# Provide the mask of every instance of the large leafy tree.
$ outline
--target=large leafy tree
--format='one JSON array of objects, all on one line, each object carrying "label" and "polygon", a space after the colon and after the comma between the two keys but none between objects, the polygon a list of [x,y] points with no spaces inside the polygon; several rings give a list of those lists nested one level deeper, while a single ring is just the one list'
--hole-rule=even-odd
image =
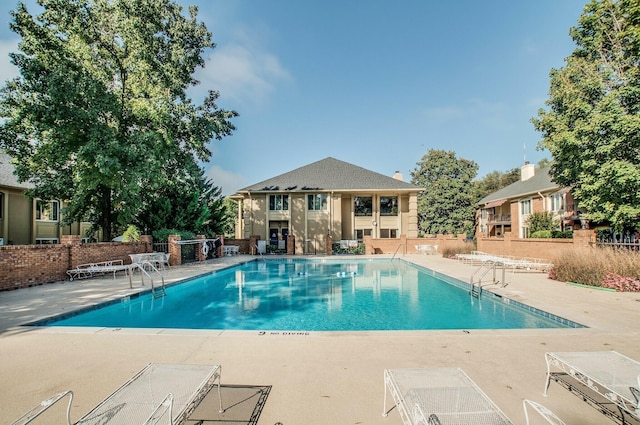
[{"label": "large leafy tree", "polygon": [[573,53],[565,60],[565,67],[550,72],[550,92],[546,110],[539,110],[537,118],[532,119],[534,127],[544,135],[538,147],[548,149],[553,156],[551,175],[556,183],[573,188],[573,195],[588,219],[597,222],[608,222],[616,229],[637,229],[640,225],[640,12],[640,3],[636,0],[595,0],[587,4],[577,26],[571,29],[570,33],[577,46]]},{"label": "large leafy tree", "polygon": [[170,0],[38,0],[41,13],[33,16],[21,2],[12,13],[11,29],[21,36],[20,51],[11,55],[12,61],[20,70],[20,76],[9,82],[0,92],[0,146],[16,159],[16,174],[23,181],[30,180],[35,186],[32,196],[48,199],[64,199],[70,202],[65,220],[90,220],[103,229],[104,239],[109,239],[113,230],[135,221],[143,207],[147,195],[170,185],[173,175],[164,171],[200,160],[208,160],[211,154],[206,144],[213,138],[220,139],[235,130],[230,120],[237,113],[220,109],[216,104],[218,93],[210,90],[199,105],[186,95],[187,89],[199,83],[192,77],[196,69],[204,66],[203,52],[215,46],[205,25],[197,20],[197,9],[191,6],[186,17],[182,7]]},{"label": "large leafy tree", "polygon": [[475,198],[473,182],[478,170],[478,165],[473,161],[455,157],[455,152],[450,151],[430,149],[421,159],[411,173],[412,178],[411,182],[425,189],[418,197],[418,210],[419,228],[422,233],[430,234],[441,233],[466,233],[471,234],[474,222]]}]

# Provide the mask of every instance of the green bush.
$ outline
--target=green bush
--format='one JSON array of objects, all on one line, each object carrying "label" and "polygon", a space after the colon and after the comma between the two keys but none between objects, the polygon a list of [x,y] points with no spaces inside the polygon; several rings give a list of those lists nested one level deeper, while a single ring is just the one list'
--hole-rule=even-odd
[{"label": "green bush", "polygon": [[573,231],[570,230],[566,231],[553,230],[552,233],[552,238],[572,239],[573,237]]},{"label": "green bush", "polygon": [[134,225],[129,225],[127,229],[123,234],[123,238],[122,241],[125,242],[136,242],[140,240],[140,233],[136,226]]},{"label": "green bush", "polygon": [[156,231],[152,232],[152,235],[155,242],[167,242],[169,235],[180,235],[182,240],[191,240],[196,238],[196,236],[193,232],[185,231],[181,231],[174,229],[161,229]]},{"label": "green bush", "polygon": [[552,238],[552,231],[550,230],[539,230],[530,234],[530,238]]},{"label": "green bush", "polygon": [[365,243],[360,243],[355,247],[341,248],[340,243],[333,243],[332,248],[333,254],[337,255],[341,254],[360,255],[365,255]]},{"label": "green bush", "polygon": [[[548,230],[550,231],[555,229],[559,227],[559,221],[554,218],[554,213],[547,211],[542,212],[535,212],[528,216],[526,220],[526,223],[530,229],[531,235],[535,234],[540,231]],[[552,236],[548,236],[549,238]]]}]

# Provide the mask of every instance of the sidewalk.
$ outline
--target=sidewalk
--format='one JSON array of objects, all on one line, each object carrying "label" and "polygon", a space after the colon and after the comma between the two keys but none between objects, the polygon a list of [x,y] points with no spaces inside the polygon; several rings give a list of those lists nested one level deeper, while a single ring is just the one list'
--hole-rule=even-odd
[{"label": "sidewalk", "polygon": [[[588,326],[583,329],[481,330],[474,331],[312,332],[305,334],[263,334],[253,331],[208,331],[149,329],[112,329],[28,328],[20,324],[130,293],[128,279],[108,277],[47,285],[0,293],[0,400],[0,417],[7,423],[50,395],[68,389],[75,391],[72,420],[79,418],[149,362],[222,364],[222,384],[271,387],[258,424],[365,424],[398,425],[402,423],[396,408],[386,417],[381,416],[383,405],[383,372],[384,368],[461,367],[516,424],[524,424],[521,399],[528,398],[540,402],[552,410],[569,425],[614,423],[553,382],[547,398],[542,396],[546,370],[543,354],[548,351],[615,350],[639,360],[638,325],[640,318],[640,294],[607,292],[548,280],[546,274],[537,272],[507,272],[507,286],[489,285],[485,289]],[[433,255],[406,255],[403,259],[468,282],[475,267]],[[254,258],[241,255],[208,261],[204,263],[170,268],[165,275],[167,283]]]}]

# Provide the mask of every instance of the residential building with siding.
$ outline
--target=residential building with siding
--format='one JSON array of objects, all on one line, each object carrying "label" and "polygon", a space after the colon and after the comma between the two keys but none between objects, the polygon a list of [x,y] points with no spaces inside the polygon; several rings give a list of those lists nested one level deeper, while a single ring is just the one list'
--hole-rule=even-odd
[{"label": "residential building with siding", "polygon": [[559,225],[558,230],[565,230],[580,229],[581,225],[579,213],[576,208],[574,200],[569,189],[564,188],[553,182],[549,173],[549,167],[544,167],[536,172],[534,164],[525,163],[521,169],[521,179],[497,191],[486,196],[478,202],[476,236],[501,237],[507,232],[511,232],[513,237],[528,238],[530,234],[527,219],[531,214],[545,211],[552,212]]},{"label": "residential building with siding", "polygon": [[295,239],[295,250],[289,250],[297,254],[326,251],[327,234],[332,241],[344,240],[363,240],[366,235],[375,238],[399,238],[402,234],[410,238],[418,236],[417,198],[422,189],[418,186],[403,181],[400,173],[396,172],[393,178],[334,158],[329,157],[238,190],[232,197],[239,204],[235,238],[243,239],[254,237],[268,241],[269,245],[283,247],[291,234]]},{"label": "residential building with siding", "polygon": [[21,245],[59,243],[62,235],[83,235],[91,227],[90,223],[74,223],[64,226],[60,225],[65,201],[59,200],[46,200],[34,199],[25,195],[25,191],[34,187],[30,182],[19,182],[14,173],[14,167],[11,162],[11,157],[4,152],[0,152],[0,243],[7,245]]}]

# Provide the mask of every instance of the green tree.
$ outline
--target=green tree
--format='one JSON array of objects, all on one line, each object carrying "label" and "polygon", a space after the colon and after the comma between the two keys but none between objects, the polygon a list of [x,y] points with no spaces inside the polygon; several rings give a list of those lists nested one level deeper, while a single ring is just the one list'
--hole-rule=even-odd
[{"label": "green tree", "polygon": [[222,218],[221,223],[223,231],[224,236],[228,238],[235,238],[236,223],[238,219],[238,202],[230,198],[225,198],[223,204],[224,202],[224,215]]},{"label": "green tree", "polygon": [[[505,172],[495,171],[490,172],[482,178],[475,181],[474,182],[476,193],[476,200],[478,201],[486,196],[520,180],[521,178],[521,167],[515,167]],[[551,165],[550,160],[546,158],[542,158],[536,165],[536,171]]]},{"label": "green tree", "polygon": [[519,180],[520,178],[520,169],[517,167],[505,172],[495,171],[490,172],[481,179],[474,181],[476,202],[488,195]]},{"label": "green tree", "polygon": [[232,134],[234,127],[229,120],[238,113],[219,109],[216,104],[218,93],[210,90],[199,105],[186,96],[187,89],[198,84],[193,75],[196,69],[204,66],[203,51],[215,46],[205,25],[197,20],[197,8],[190,6],[188,16],[183,16],[182,7],[170,0],[37,0],[42,12],[34,17],[21,2],[12,13],[11,29],[21,36],[20,51],[11,55],[11,61],[20,69],[20,76],[7,83],[0,93],[0,146],[16,160],[16,174],[20,180],[33,182],[35,186],[30,195],[46,199],[64,199],[70,201],[65,216],[67,221],[86,220],[102,228],[104,240],[110,240],[113,231],[135,221],[144,206],[142,194],[165,187],[173,177],[164,172],[165,167],[175,168],[196,158],[205,161],[211,157],[207,142]]},{"label": "green tree", "polygon": [[183,163],[180,168],[165,168],[165,172],[169,174],[171,178],[167,176],[166,185],[152,192],[142,194],[144,206],[138,218],[139,226],[149,233],[162,229],[175,229],[193,232],[193,233],[213,235],[221,231],[223,227],[220,223],[226,212],[223,203],[224,199],[221,195],[221,189],[210,180],[206,178],[204,170],[192,161]]},{"label": "green tree", "polygon": [[640,103],[640,4],[635,0],[594,0],[587,4],[577,26],[571,29],[570,33],[577,46],[573,53],[565,60],[566,67],[550,71],[550,96],[546,103],[548,110],[540,110],[532,121],[535,127],[543,136],[538,148],[547,148],[553,156],[551,174],[556,183],[572,188],[572,194],[589,220],[596,222],[608,222],[616,229],[637,229],[640,224]]},{"label": "green tree", "polygon": [[430,149],[411,173],[412,178],[411,182],[425,189],[418,197],[418,218],[420,231],[427,234],[444,233],[466,233],[470,236],[473,232],[475,205],[473,182],[478,170],[478,165],[473,161],[457,158],[455,152],[450,151]]}]

